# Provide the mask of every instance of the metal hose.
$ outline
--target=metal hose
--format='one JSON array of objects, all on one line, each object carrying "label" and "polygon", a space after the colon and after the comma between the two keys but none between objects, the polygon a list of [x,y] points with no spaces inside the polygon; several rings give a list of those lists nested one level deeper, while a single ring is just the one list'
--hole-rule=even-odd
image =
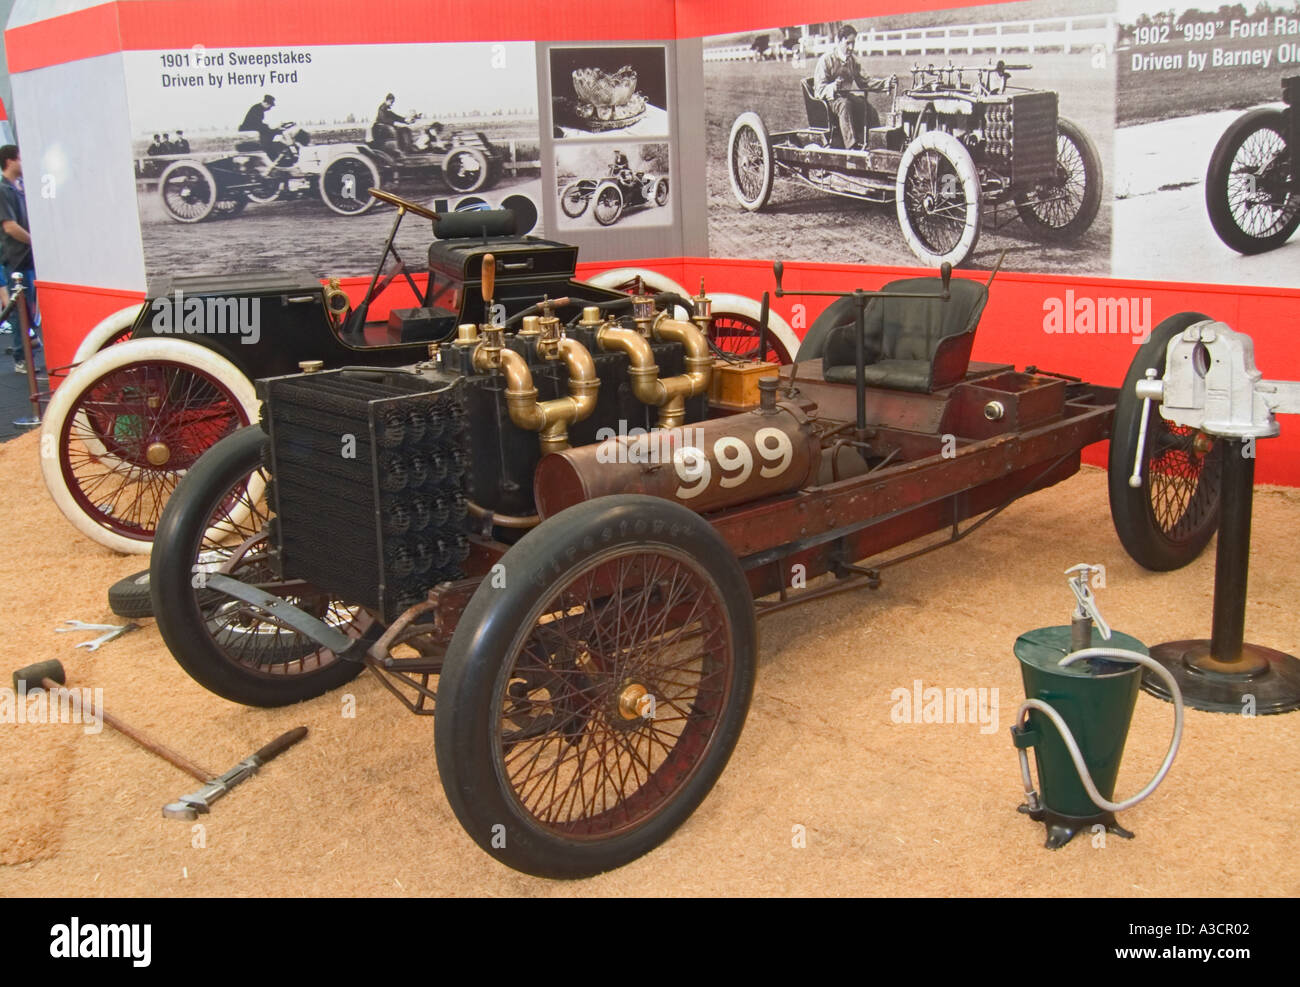
[{"label": "metal hose", "polygon": [[[1104,658],[1140,664],[1156,673],[1167,685],[1175,707],[1175,722],[1172,740],[1162,765],[1145,787],[1135,796],[1119,802],[1113,802],[1103,798],[1092,779],[1077,743],[1064,720],[1051,705],[1037,699],[1026,699],[1017,712],[1017,730],[1023,727],[1027,711],[1033,709],[1043,713],[1055,726],[1064,742],[1084,787],[1091,800],[1103,811],[1117,812],[1130,808],[1149,796],[1164,779],[1170,768],[1180,743],[1184,717],[1184,708],[1180,689],[1174,677],[1158,662],[1148,656],[1129,650],[1099,647],[1079,650],[1064,656],[1057,665],[1064,666],[1089,658]],[[1026,750],[1022,748],[1018,750],[1025,789],[1031,806],[1037,806],[1037,794],[1033,787]]]}]

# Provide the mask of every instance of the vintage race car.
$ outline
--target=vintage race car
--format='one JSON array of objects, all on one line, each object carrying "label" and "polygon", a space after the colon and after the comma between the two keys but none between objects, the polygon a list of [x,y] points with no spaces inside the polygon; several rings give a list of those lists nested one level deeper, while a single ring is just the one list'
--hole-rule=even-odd
[{"label": "vintage race car", "polygon": [[654,206],[662,207],[669,202],[669,179],[664,176],[656,176],[624,169],[607,177],[595,179],[581,179],[566,186],[560,195],[561,208],[567,217],[580,218],[593,203],[592,215],[601,226],[613,226],[627,211]]},{"label": "vintage race car", "polygon": [[1243,254],[1261,253],[1283,245],[1300,227],[1300,75],[1282,80],[1284,110],[1265,107],[1248,111],[1227,129],[1216,145],[1208,167],[1205,184],[1206,204],[1213,228],[1224,243]]},{"label": "vintage race car", "polygon": [[[617,867],[655,848],[697,808],[722,772],[745,721],[757,669],[757,617],[839,590],[879,585],[884,569],[917,553],[890,551],[937,530],[956,542],[1017,498],[1072,476],[1085,446],[1108,438],[1128,477],[1143,432],[1141,483],[1112,488],[1114,518],[1128,551],[1153,570],[1181,566],[1199,554],[1218,524],[1214,439],[1174,427],[1130,396],[1069,377],[969,359],[989,284],[941,274],[845,294],[814,323],[793,366],[718,357],[709,346],[710,299],[636,295],[567,308],[513,288],[514,316],[500,319],[494,272],[544,265],[533,244],[502,234],[465,246],[466,280],[482,298],[453,338],[406,367],[315,369],[260,379],[261,422],[221,440],[188,471],[163,512],[150,568],[153,608],[163,640],[187,673],[219,696],[254,706],[276,706],[318,697],[369,669],[413,713],[434,716],[438,774],[449,802],[472,840],[503,863],[531,874],[574,878]],[[1129,378],[1163,372],[1163,347],[1197,315],[1164,321],[1136,355]]]},{"label": "vintage race car", "polygon": [[[757,112],[743,112],[732,124],[727,147],[728,176],[733,193],[742,207],[753,212],[766,207],[776,175],[792,178],[820,191],[867,201],[895,204],[900,228],[912,252],[926,264],[963,263],[975,248],[989,207],[998,223],[1019,219],[1031,235],[1056,242],[1078,239],[1092,224],[1101,201],[1102,165],[1094,144],[1079,126],[1058,114],[1056,92],[1010,87],[1010,72],[1030,67],[999,62],[984,68],[916,66],[908,89],[889,79],[890,109],[883,123],[867,105],[867,147],[848,148],[830,104],[814,94],[811,77],[801,81],[808,127],[771,133]],[[1014,206],[1006,220],[997,219],[1004,205]]]}]

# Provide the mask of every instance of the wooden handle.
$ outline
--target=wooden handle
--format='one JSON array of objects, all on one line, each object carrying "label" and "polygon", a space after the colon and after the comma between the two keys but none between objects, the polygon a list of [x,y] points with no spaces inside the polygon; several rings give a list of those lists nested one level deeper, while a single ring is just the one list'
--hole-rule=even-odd
[{"label": "wooden handle", "polygon": [[496,266],[495,258],[492,253],[484,254],[481,268],[482,290],[482,296],[485,303],[490,303],[494,297]]}]

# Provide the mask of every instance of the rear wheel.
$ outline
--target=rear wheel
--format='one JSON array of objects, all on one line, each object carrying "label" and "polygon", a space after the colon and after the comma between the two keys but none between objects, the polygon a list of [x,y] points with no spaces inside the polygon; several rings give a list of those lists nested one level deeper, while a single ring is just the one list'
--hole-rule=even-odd
[{"label": "rear wheel", "polygon": [[268,204],[279,199],[284,189],[284,182],[276,180],[269,180],[260,185],[246,189],[244,194],[248,201],[254,204]]},{"label": "rear wheel", "polygon": [[42,471],[46,486],[61,511],[84,535],[118,552],[148,554],[163,507],[182,476],[214,442],[256,418],[258,402],[251,382],[227,359],[201,346],[184,340],[149,338],[122,342],[103,351],[74,370],[56,391],[42,425]]},{"label": "rear wheel", "polygon": [[667,204],[669,197],[669,182],[667,178],[661,178],[656,181],[654,188],[654,201],[657,206],[661,207]]},{"label": "rear wheel", "polygon": [[172,162],[163,173],[159,182],[159,193],[163,207],[174,220],[184,223],[197,223],[207,218],[212,212],[218,200],[222,198],[217,182],[210,170],[201,162],[189,160]]},{"label": "rear wheel", "polygon": [[1056,175],[1052,181],[1042,183],[1031,193],[1016,198],[1015,204],[1022,221],[1032,235],[1047,241],[1069,241],[1081,236],[1092,224],[1100,207],[1102,183],[1102,170],[1100,157],[1093,142],[1077,125],[1061,117],[1058,121],[1057,161]]},{"label": "rear wheel", "polygon": [[1243,254],[1260,253],[1281,246],[1300,226],[1300,184],[1293,175],[1300,169],[1295,160],[1297,149],[1289,147],[1288,134],[1293,133],[1285,111],[1263,108],[1248,112],[1230,126],[1215,147],[1207,172],[1205,187],[1207,209],[1213,228],[1225,244]]},{"label": "rear wheel", "polygon": [[589,206],[590,194],[585,194],[579,183],[572,183],[564,189],[561,195],[561,208],[565,215],[571,218],[579,218]]},{"label": "rear wheel", "polygon": [[1118,536],[1131,558],[1152,571],[1167,571],[1183,567],[1198,557],[1218,527],[1220,504],[1220,460],[1224,446],[1215,437],[1165,421],[1154,402],[1148,414],[1148,429],[1141,467],[1141,486],[1130,486],[1142,417],[1143,402],[1136,396],[1135,385],[1154,367],[1157,379],[1164,378],[1167,343],[1189,326],[1208,319],[1199,313],[1181,313],[1161,321],[1135,355],[1117,400],[1108,464],[1108,489],[1112,517]]},{"label": "rear wheel", "polygon": [[488,853],[515,869],[545,877],[578,878],[621,866],[660,845],[702,802],[725,767],[743,726],[755,679],[757,635],[752,601],[742,569],[715,530],[697,514],[663,499],[628,495],[587,501],[551,517],[509,550],[501,561],[508,576],[504,589],[485,579],[458,623],[440,679],[435,746],[440,775],[450,804],[470,836]]},{"label": "rear wheel", "polygon": [[336,213],[349,216],[363,214],[373,207],[376,201],[369,193],[369,188],[379,188],[381,184],[379,172],[374,163],[367,158],[357,154],[342,154],[330,161],[321,172],[318,180],[320,196],[326,205]]},{"label": "rear wheel", "polygon": [[[724,354],[741,359],[759,359],[761,315],[761,303],[744,296],[724,293],[713,295],[713,322],[709,337],[714,346]],[[774,311],[769,309],[767,346],[761,358],[782,366],[790,364],[792,355],[799,349],[797,337],[784,319]]]},{"label": "rear wheel", "polygon": [[774,164],[770,138],[763,122],[757,113],[748,111],[737,117],[732,126],[728,142],[728,177],[734,196],[747,211],[758,211],[766,205],[772,190],[774,174]]},{"label": "rear wheel", "polygon": [[896,181],[896,209],[901,231],[914,254],[928,265],[937,266],[945,262],[958,266],[973,253],[981,232],[982,192],[979,177],[970,154],[957,138],[945,131],[931,130],[923,133],[910,143],[901,159]]},{"label": "rear wheel", "polygon": [[259,427],[244,428],[213,446],[184,478],[162,516],[150,570],[153,612],[160,632],[171,653],[190,676],[206,688],[229,700],[253,706],[278,706],[313,698],[354,679],[365,666],[341,659],[303,635],[235,599],[204,587],[204,575],[218,571],[275,594],[353,637],[379,633],[369,614],[302,583],[277,581],[269,562],[266,539],[269,516],[264,491],[267,479],[262,466],[266,436]]},{"label": "rear wheel", "polygon": [[592,195],[594,201],[593,214],[598,223],[603,226],[610,226],[620,218],[624,209],[625,202],[623,193],[616,183],[609,181],[602,181],[596,188]]}]

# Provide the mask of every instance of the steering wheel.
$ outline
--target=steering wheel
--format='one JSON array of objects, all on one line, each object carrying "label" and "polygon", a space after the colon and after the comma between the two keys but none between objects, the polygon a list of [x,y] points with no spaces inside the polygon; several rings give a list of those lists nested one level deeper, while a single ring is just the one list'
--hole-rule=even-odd
[{"label": "steering wheel", "polygon": [[440,217],[438,213],[425,207],[399,197],[389,192],[375,188],[369,188],[369,194],[374,198],[433,221],[437,221]]}]

